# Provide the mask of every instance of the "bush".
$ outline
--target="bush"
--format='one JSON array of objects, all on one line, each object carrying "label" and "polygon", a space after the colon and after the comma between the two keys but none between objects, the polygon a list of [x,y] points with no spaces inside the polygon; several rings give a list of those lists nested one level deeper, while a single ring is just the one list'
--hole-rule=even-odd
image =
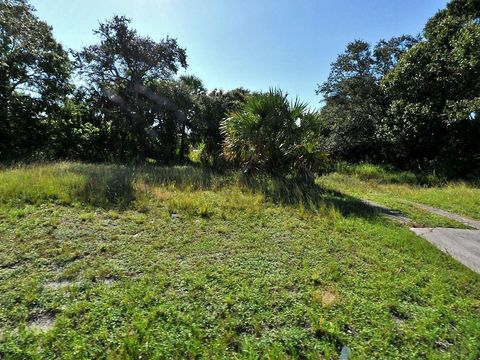
[{"label": "bush", "polygon": [[242,168],[247,173],[258,171],[263,171],[274,174],[284,174],[288,173],[312,179],[314,174],[319,172],[323,167],[326,156],[320,150],[317,142],[320,125],[318,114],[308,110],[307,105],[297,100],[289,102],[286,94],[283,94],[281,90],[271,90],[266,93],[252,95],[240,110],[232,113],[222,124],[222,131],[225,139],[223,150],[224,157],[229,161]]}]

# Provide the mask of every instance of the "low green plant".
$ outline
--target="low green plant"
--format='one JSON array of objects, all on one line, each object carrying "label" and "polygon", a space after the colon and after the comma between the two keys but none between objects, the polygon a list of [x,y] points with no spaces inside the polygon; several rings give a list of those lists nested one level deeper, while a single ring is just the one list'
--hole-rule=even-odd
[{"label": "low green plant", "polygon": [[[321,186],[295,182],[293,178],[275,178],[265,173],[246,177],[235,173],[221,176],[190,167],[168,168],[59,163],[0,170],[0,178],[8,180],[9,186],[1,187],[0,216],[0,353],[1,359],[130,358],[338,358],[343,347],[348,346],[355,358],[387,358],[478,359],[480,277],[405,228],[382,218],[355,198]],[[112,206],[108,189],[120,189],[131,180],[135,197],[127,207]],[[88,177],[98,177],[89,190],[99,192],[83,203],[77,191],[87,184]],[[39,196],[26,190],[36,184]],[[119,182],[123,175],[129,181]]]}]

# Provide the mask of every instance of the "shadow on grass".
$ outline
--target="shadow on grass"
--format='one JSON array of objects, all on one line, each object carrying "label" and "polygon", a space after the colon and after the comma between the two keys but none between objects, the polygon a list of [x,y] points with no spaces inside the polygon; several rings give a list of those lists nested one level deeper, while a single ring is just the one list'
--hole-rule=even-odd
[{"label": "shadow on grass", "polygon": [[316,184],[308,184],[282,177],[275,177],[259,174],[252,176],[242,175],[238,173],[231,173],[227,175],[219,175],[209,170],[192,167],[157,167],[151,166],[133,167],[117,165],[100,165],[76,164],[70,169],[83,178],[82,186],[75,189],[74,196],[80,201],[97,207],[122,209],[126,209],[132,206],[136,194],[135,183],[142,183],[148,186],[169,186],[181,190],[185,189],[198,190],[213,190],[235,185],[245,188],[255,193],[261,193],[271,202],[288,206],[302,206],[305,210],[314,212],[319,209],[334,208],[344,216],[354,216],[366,218],[374,218],[377,213],[373,208],[355,198],[333,190],[323,188]]},{"label": "shadow on grass", "polygon": [[306,210],[315,211],[321,208],[333,208],[340,212],[343,216],[353,216],[365,218],[374,218],[378,213],[375,209],[356,198],[331,189],[326,189],[316,184],[310,184],[284,178],[274,178],[267,176],[241,176],[241,184],[255,192],[259,192],[265,195],[271,201],[275,203],[290,206],[303,206]]},{"label": "shadow on grass", "polygon": [[283,177],[273,177],[267,174],[245,175],[238,172],[232,172],[227,175],[222,175],[207,169],[192,167],[179,167],[163,168],[152,167],[148,168],[142,168],[138,178],[150,185],[174,186],[179,189],[210,190],[220,189],[232,185],[238,185],[251,191],[263,194],[269,201],[288,206],[297,206],[302,205],[306,210],[315,211],[321,208],[335,208],[344,216],[357,216],[368,218],[375,217],[378,211],[357,199],[334,190],[327,190],[316,184],[310,184]]},{"label": "shadow on grass", "polygon": [[211,170],[190,166],[176,166],[172,167],[143,167],[138,169],[138,179],[148,185],[155,186],[173,186],[181,190],[186,188],[196,190],[211,190],[211,189],[224,187],[228,182],[227,177],[217,174]]},{"label": "shadow on grass", "polygon": [[125,210],[133,205],[138,189],[134,188],[136,184],[142,183],[148,186],[171,186],[178,189],[208,190],[224,186],[224,178],[216,175],[212,172],[198,168],[182,166],[174,167],[165,167],[143,166],[139,167],[118,165],[92,164],[73,164],[68,170],[82,177],[82,183],[71,189],[72,197],[83,203],[97,207]]},{"label": "shadow on grass", "polygon": [[124,209],[130,207],[135,198],[134,184],[135,176],[135,169],[130,167],[115,165],[99,165],[79,164],[72,167],[73,172],[83,177],[82,185],[73,189],[73,196],[83,203],[98,207],[109,209],[113,208]]}]

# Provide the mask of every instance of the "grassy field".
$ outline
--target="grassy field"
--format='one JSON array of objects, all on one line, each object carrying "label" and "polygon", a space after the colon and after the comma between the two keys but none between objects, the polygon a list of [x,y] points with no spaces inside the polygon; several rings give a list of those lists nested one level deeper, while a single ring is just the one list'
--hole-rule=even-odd
[{"label": "grassy field", "polygon": [[462,227],[458,223],[430,214],[416,207],[412,203],[419,203],[435,207],[465,216],[480,220],[480,185],[463,182],[446,182],[434,177],[422,178],[407,172],[401,173],[387,170],[381,167],[366,164],[354,166],[341,166],[337,171],[320,178],[319,183],[323,187],[337,190],[349,195],[375,201],[391,208],[401,211],[423,226],[434,226],[438,225],[456,227]]},{"label": "grassy field", "polygon": [[365,181],[351,175],[334,174],[319,180],[324,186],[303,187],[290,182],[261,177],[246,179],[237,173],[221,176],[189,167],[165,168],[59,163],[0,170],[0,359],[163,358],[283,358],[336,359],[344,345],[351,349],[353,358],[412,359],[479,359],[480,352],[480,276],[467,269],[403,227],[381,217],[352,196],[360,193],[360,188],[345,195],[347,177],[361,185]]}]

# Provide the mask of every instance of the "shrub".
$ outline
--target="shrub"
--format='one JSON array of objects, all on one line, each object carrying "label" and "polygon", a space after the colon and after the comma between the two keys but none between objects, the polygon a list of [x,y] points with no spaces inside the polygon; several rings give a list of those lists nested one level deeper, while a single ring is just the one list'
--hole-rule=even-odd
[{"label": "shrub", "polygon": [[290,102],[285,94],[280,90],[273,89],[266,93],[255,94],[248,98],[243,107],[238,111],[232,113],[222,124],[222,131],[225,139],[223,149],[224,157],[229,161],[243,168],[244,172],[264,171],[274,174],[283,174],[287,173],[312,178],[313,174],[321,171],[326,155],[320,151],[317,141],[320,124],[318,114],[308,110],[307,105],[297,100]]}]

